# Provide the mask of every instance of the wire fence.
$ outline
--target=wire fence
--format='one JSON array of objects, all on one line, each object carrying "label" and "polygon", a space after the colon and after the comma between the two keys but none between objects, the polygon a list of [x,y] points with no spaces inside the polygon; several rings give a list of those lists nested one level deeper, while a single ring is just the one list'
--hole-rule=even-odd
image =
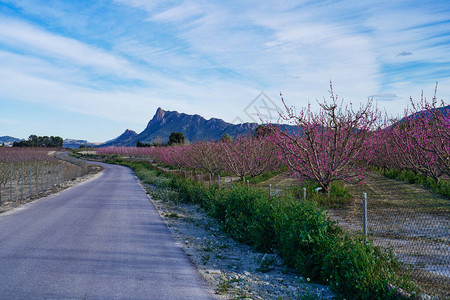
[{"label": "wire fence", "polygon": [[[392,252],[402,264],[404,272],[414,281],[421,291],[429,295],[437,296],[441,299],[450,299],[450,200],[442,197],[436,200],[425,201],[409,196],[407,201],[392,195],[388,197],[370,191],[366,194],[366,207],[364,212],[363,192],[359,198],[343,208],[327,208],[329,217],[338,222],[339,226],[345,229],[352,235],[362,235],[366,226],[366,234],[375,244]],[[218,185],[223,188],[237,182],[238,178],[228,177],[222,177],[218,175],[206,173],[197,173],[193,171],[183,171],[165,170],[165,172],[176,173],[185,178],[190,178],[202,182],[206,185]],[[267,184],[267,192],[274,196],[281,196],[285,187],[279,188],[275,185]],[[419,188],[416,193],[420,193]]]},{"label": "wire fence", "polygon": [[88,172],[87,163],[81,160],[59,154],[55,156],[59,159],[52,161],[34,161],[12,162],[0,162],[0,205],[4,205],[13,202],[19,202],[34,198],[50,190],[78,177],[85,175]]},{"label": "wire fence", "polygon": [[[444,299],[450,298],[450,238],[449,234],[450,222],[450,205],[448,200],[426,203],[405,203],[380,201],[369,196],[367,200],[367,235],[378,246],[392,250],[394,254],[403,264],[404,270],[419,287],[425,292],[432,295],[436,295]],[[363,234],[364,217],[362,201],[356,201],[349,207],[338,209],[328,209],[329,216],[352,234]]]}]

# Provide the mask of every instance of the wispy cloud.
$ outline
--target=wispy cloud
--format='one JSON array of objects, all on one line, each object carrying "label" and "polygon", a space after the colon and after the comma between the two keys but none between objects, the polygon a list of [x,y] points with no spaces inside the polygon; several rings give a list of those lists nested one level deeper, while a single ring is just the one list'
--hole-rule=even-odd
[{"label": "wispy cloud", "polygon": [[394,94],[384,93],[386,94],[378,94],[370,95],[369,98],[374,98],[375,100],[384,101],[390,101],[397,100],[398,98],[398,96]]},{"label": "wispy cloud", "polygon": [[386,103],[394,113],[402,111],[410,96],[419,95],[422,89],[433,91],[434,82],[440,81],[439,93],[445,97],[450,95],[450,28],[450,9],[444,0],[430,3],[403,1],[365,2],[343,1],[332,2],[290,1],[243,2],[115,0],[110,2],[92,1],[88,7],[77,2],[56,1],[50,2],[28,1],[6,1],[9,8],[0,13],[0,61],[2,65],[0,88],[4,98],[48,104],[59,109],[95,115],[100,117],[145,124],[158,106],[190,113],[199,113],[207,117],[220,117],[230,121],[239,116],[251,100],[263,90],[276,102],[280,89],[290,104],[301,106],[327,96],[328,81],[332,80],[336,91],[348,100],[364,102],[369,96]]},{"label": "wispy cloud", "polygon": [[18,120],[14,119],[0,118],[0,123],[11,125],[16,125],[23,124],[23,121]]}]

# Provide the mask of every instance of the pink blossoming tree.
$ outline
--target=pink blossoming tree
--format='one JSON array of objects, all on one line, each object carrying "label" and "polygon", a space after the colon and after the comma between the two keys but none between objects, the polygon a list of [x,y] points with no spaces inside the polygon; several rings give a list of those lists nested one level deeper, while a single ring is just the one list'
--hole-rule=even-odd
[{"label": "pink blossoming tree", "polygon": [[358,182],[363,181],[367,163],[367,157],[372,155],[373,149],[370,142],[373,132],[378,126],[380,115],[377,109],[373,107],[372,101],[369,99],[366,105],[361,105],[359,109],[355,111],[351,105],[345,107],[342,102],[338,104],[338,97],[334,95],[331,83],[330,84],[330,102],[324,101],[320,104],[320,112],[313,112],[310,106],[296,113],[293,107],[288,107],[281,96],[282,101],[286,111],[280,115],[282,119],[298,127],[299,135],[292,135],[276,127],[272,127],[274,143],[279,147],[281,153],[280,157],[289,168],[293,175],[300,180],[312,180],[319,183],[324,192],[330,193],[331,183],[338,180],[349,182]]}]

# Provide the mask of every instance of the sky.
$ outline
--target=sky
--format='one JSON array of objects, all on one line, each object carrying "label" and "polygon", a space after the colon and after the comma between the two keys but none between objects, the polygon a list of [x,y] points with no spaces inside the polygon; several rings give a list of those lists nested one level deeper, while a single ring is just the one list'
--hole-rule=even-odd
[{"label": "sky", "polygon": [[259,121],[258,114],[267,119],[276,119],[276,109],[282,107],[280,91],[288,106],[318,108],[318,101],[329,99],[330,81],[338,98],[355,105],[373,99],[379,109],[395,116],[402,114],[410,98],[419,100],[422,91],[427,98],[432,98],[435,86],[438,81],[437,98],[450,101],[450,5],[448,1],[353,1],[235,1],[63,0],[0,0],[0,134],[26,139],[30,134],[55,136],[101,142],[117,137],[127,128],[141,133],[158,108],[223,119],[229,123]]}]

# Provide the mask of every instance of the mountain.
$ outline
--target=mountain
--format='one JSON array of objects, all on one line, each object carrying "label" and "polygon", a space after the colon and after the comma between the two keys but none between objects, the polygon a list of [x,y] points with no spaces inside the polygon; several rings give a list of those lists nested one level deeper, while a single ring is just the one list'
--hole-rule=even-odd
[{"label": "mountain", "polygon": [[22,139],[12,137],[10,136],[1,136],[0,139],[0,145],[11,146],[12,146],[13,142],[20,142],[21,140]]},{"label": "mountain", "polygon": [[[249,123],[235,124],[229,123],[217,118],[212,118],[208,120],[197,114],[191,115],[174,111],[168,111],[158,108],[154,116],[148,123],[144,131],[138,134],[133,131],[127,129],[124,133],[115,139],[104,143],[99,147],[110,146],[135,146],[138,141],[145,143],[166,143],[169,139],[171,132],[180,132],[184,134],[185,140],[190,142],[214,140],[219,140],[222,136],[227,134],[233,137],[244,134],[253,132],[260,125],[256,123]],[[279,125],[282,129],[291,132],[298,132],[297,127],[288,125]]]},{"label": "mountain", "polygon": [[190,115],[173,111],[165,111],[160,108],[158,108],[153,118],[149,122],[145,130],[136,136],[135,141],[139,141],[147,143],[151,143],[156,139],[162,139],[163,142],[167,142],[169,137],[172,132],[182,132],[187,140],[191,142],[205,140],[215,140],[219,139],[224,130],[233,125],[220,119],[214,118],[207,120],[199,115]]},{"label": "mountain", "polygon": [[116,138],[112,140],[106,142],[101,145],[102,147],[113,146],[128,146],[136,143],[135,139],[138,134],[135,131],[127,129],[126,131]]},{"label": "mountain", "polygon": [[83,145],[87,147],[94,147],[99,146],[99,143],[93,143],[89,142],[86,140],[67,139],[66,139],[63,142],[63,147],[65,148],[69,148],[73,149],[80,148],[81,145]]},{"label": "mountain", "polygon": [[171,132],[180,132],[184,134],[186,140],[190,142],[210,140],[218,140],[225,134],[232,136],[254,131],[259,124],[255,123],[231,124],[217,118],[212,118],[208,120],[197,114],[191,115],[174,111],[168,111],[158,108],[154,116],[148,123],[146,127],[141,133],[137,134],[129,129],[118,137],[101,145],[101,147],[106,146],[135,146],[138,141],[145,143],[161,142],[166,143],[169,139]]}]

